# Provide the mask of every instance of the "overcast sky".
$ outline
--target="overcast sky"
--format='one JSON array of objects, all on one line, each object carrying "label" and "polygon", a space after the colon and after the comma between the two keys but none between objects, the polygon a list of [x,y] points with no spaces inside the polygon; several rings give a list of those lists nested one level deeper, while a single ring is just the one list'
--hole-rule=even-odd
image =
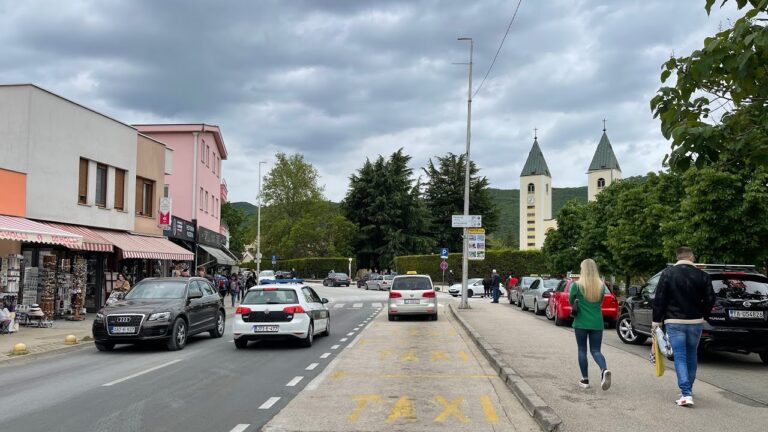
[{"label": "overcast sky", "polygon": [[[258,160],[274,161],[274,152],[301,153],[319,170],[328,198],[337,201],[345,197],[349,176],[368,159],[402,148],[413,157],[412,166],[418,172],[429,158],[449,152],[462,153],[465,149],[467,67],[452,63],[468,61],[469,46],[456,37],[472,37],[475,41],[474,88],[481,83],[517,4],[516,0],[145,1],[30,1],[0,0],[0,83],[33,83],[128,123],[173,122],[203,122],[220,126],[230,155],[223,168],[232,201],[255,201]],[[585,174],[607,118],[608,133],[625,177],[659,169],[668,147],[649,108],[649,100],[659,87],[660,65],[673,53],[684,56],[701,46],[704,38],[738,15],[731,4],[707,17],[703,0],[524,0],[492,72],[473,102],[472,157],[495,188],[519,188],[519,173],[532,144],[534,126],[556,187],[586,185]]]}]

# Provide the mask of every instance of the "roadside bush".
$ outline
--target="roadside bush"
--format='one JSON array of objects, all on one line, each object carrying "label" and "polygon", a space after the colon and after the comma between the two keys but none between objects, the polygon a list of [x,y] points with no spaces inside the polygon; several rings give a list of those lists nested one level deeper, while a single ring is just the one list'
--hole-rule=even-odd
[{"label": "roadside bush", "polygon": [[[486,259],[481,261],[469,261],[469,278],[483,277],[495,268],[503,280],[511,273],[517,276],[532,274],[541,274],[547,272],[547,266],[543,254],[539,251],[523,251],[509,249],[486,251]],[[400,274],[404,274],[408,271],[415,271],[420,274],[428,274],[434,282],[441,282],[443,275],[440,266],[440,255],[432,255],[423,255],[401,256],[395,258],[395,270]],[[456,280],[460,280],[462,268],[462,253],[451,253],[447,260],[449,265],[447,272],[452,269]]]}]

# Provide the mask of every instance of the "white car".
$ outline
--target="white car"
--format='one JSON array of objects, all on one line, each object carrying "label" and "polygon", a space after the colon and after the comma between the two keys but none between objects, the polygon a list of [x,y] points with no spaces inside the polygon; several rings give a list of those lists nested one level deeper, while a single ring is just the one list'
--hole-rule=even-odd
[{"label": "white car", "polygon": [[305,347],[310,347],[316,335],[325,336],[330,335],[330,312],[326,305],[328,300],[320,297],[312,288],[300,283],[283,283],[250,287],[246,293],[233,318],[233,333],[235,346],[239,349],[245,348],[249,341],[272,339],[297,340]]},{"label": "white car", "polygon": [[404,276],[396,276],[393,280],[392,286],[389,293],[388,308],[388,317],[389,321],[396,321],[400,315],[426,315],[435,322],[438,318],[438,302],[430,276],[426,275],[406,275]]},{"label": "white car", "polygon": [[276,276],[275,271],[271,270],[264,270],[259,273],[258,278],[258,284],[261,285],[264,281],[268,281],[275,280]]},{"label": "white car", "polygon": [[[483,278],[469,278],[468,281],[468,297],[478,296],[484,296]],[[460,297],[461,293],[462,283],[460,282],[449,287],[448,292],[451,296],[456,297]],[[507,297],[507,290],[501,283],[499,286],[500,293],[500,297]]]}]

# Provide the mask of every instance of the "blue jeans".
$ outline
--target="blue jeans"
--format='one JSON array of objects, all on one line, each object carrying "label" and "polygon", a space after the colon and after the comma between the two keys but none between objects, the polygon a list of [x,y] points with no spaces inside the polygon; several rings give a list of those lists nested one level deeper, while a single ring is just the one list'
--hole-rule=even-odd
[{"label": "blue jeans", "polygon": [[235,307],[236,305],[236,301],[238,300],[239,296],[239,292],[234,292],[230,294],[232,307]]},{"label": "blue jeans", "polygon": [[674,361],[678,384],[683,396],[691,396],[697,370],[697,351],[703,327],[703,324],[666,324],[665,328],[670,340],[674,355]]},{"label": "blue jeans", "polygon": [[499,288],[494,288],[492,291],[493,298],[493,302],[497,304],[501,293]]},{"label": "blue jeans", "polygon": [[600,350],[602,341],[603,330],[592,330],[580,329],[576,328],[575,332],[578,350],[578,360],[581,373],[583,378],[588,378],[587,342],[589,342],[589,350],[593,358],[599,367],[601,371],[607,369],[606,361]]}]

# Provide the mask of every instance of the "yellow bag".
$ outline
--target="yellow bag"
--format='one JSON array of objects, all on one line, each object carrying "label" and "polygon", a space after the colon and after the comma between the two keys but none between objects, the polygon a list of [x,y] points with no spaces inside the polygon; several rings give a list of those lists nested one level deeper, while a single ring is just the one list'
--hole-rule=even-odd
[{"label": "yellow bag", "polygon": [[664,363],[664,357],[658,344],[658,342],[654,332],[652,339],[652,344],[651,361],[655,366],[655,376],[659,377],[663,376],[665,370]]}]

